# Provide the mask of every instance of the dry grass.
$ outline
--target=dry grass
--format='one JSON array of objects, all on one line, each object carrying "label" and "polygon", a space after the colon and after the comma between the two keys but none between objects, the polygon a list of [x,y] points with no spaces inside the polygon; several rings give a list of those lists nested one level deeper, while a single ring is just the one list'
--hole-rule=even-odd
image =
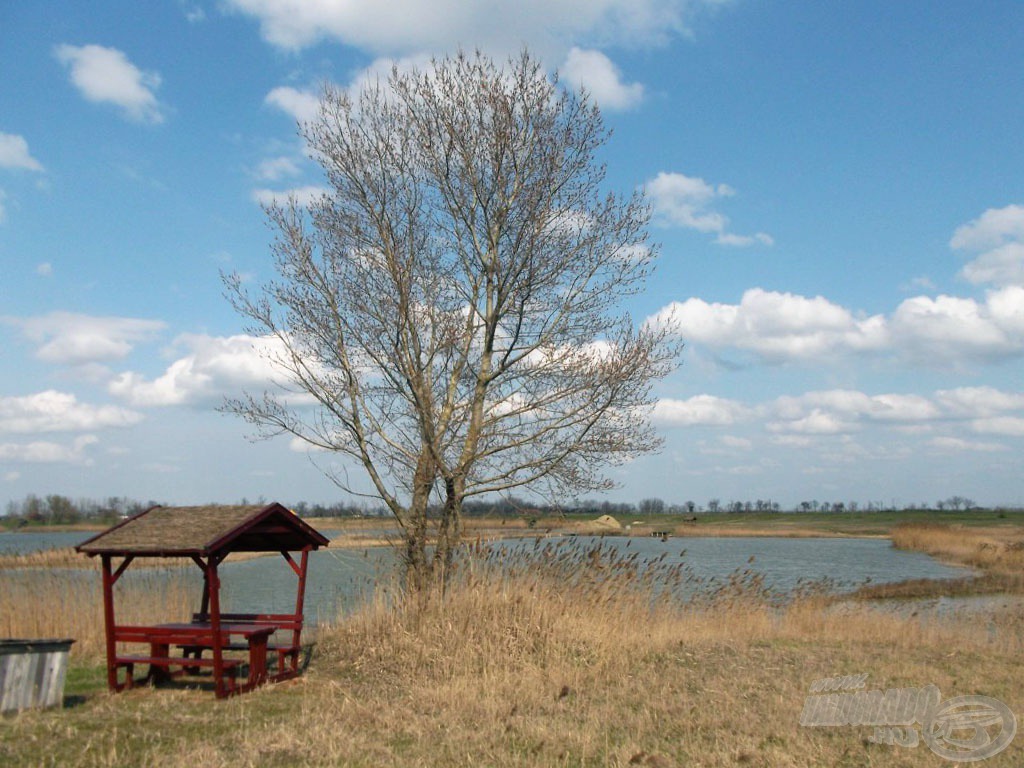
[{"label": "dry grass", "polygon": [[[30,569],[23,571],[8,571],[1,576],[3,588],[0,592],[0,636],[12,638],[75,638],[72,653],[76,658],[96,659],[104,653],[105,643],[101,581],[98,574],[75,571]],[[179,618],[187,619],[195,603],[196,585],[187,581],[185,570],[175,569],[147,569],[131,578],[126,575],[114,586],[118,622],[128,624],[161,623]]]},{"label": "dry grass", "polygon": [[987,571],[1019,574],[1024,572],[1024,529],[1017,527],[999,527],[969,528],[959,525],[913,523],[894,526],[890,535],[896,548],[921,551],[938,558],[982,569]]},{"label": "dry grass", "polygon": [[[1018,713],[1024,705],[1024,672],[1018,662],[1024,636],[1024,615],[995,616],[991,626],[952,619],[941,624],[899,618],[856,605],[840,614],[811,589],[793,602],[768,593],[755,575],[740,573],[713,593],[680,601],[667,588],[691,577],[681,568],[601,551],[539,548],[528,556],[505,553],[502,563],[483,549],[462,569],[446,596],[411,602],[383,588],[374,602],[320,633],[316,657],[303,679],[217,704],[208,692],[144,689],[121,695],[92,694],[82,706],[60,712],[26,714],[0,724],[0,762],[6,765],[289,766],[465,766],[735,766],[936,766],[940,761],[923,745],[914,749],[869,744],[870,728],[802,728],[797,724],[809,686],[818,678],[867,672],[869,689],[937,684],[944,697],[978,692],[1001,699]],[[1019,766],[1024,754],[1017,743],[985,766]]]},{"label": "dry grass", "polygon": [[0,570],[18,570],[32,568],[66,568],[98,570],[98,561],[75,552],[74,547],[62,547],[34,551],[25,553],[16,553],[0,554]]}]

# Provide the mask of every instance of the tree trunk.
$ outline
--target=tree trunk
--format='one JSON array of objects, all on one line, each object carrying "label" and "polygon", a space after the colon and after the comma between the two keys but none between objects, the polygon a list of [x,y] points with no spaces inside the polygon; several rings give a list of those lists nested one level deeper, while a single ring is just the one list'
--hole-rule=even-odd
[{"label": "tree trunk", "polygon": [[429,453],[425,450],[421,455],[416,469],[411,502],[409,512],[409,523],[405,529],[405,549],[403,557],[406,570],[407,587],[413,592],[424,593],[432,580],[433,564],[427,553],[429,533],[428,520],[430,494],[433,488],[434,478],[433,464],[429,457]]},{"label": "tree trunk", "polygon": [[445,478],[445,500],[438,526],[437,546],[434,555],[434,563],[441,581],[442,589],[446,586],[450,574],[456,548],[460,542],[462,533],[461,518],[461,512],[464,489],[464,483],[456,478]]}]

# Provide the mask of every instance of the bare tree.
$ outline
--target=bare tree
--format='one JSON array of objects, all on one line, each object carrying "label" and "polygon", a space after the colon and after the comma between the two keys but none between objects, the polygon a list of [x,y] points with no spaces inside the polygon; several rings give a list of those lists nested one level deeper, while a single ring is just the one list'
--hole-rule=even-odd
[{"label": "bare tree", "polygon": [[[403,531],[405,560],[415,588],[446,572],[461,533],[461,504],[468,497],[528,487],[555,495],[609,488],[603,470],[661,446],[648,421],[652,384],[674,366],[679,347],[660,329],[636,326],[620,308],[622,299],[642,290],[654,253],[647,243],[648,208],[639,192],[624,198],[603,191],[604,169],[595,156],[609,138],[598,110],[584,93],[567,93],[526,52],[503,68],[479,53],[437,60],[425,71],[392,71],[386,82],[370,83],[356,95],[327,87],[318,118],[300,130],[326,173],[330,191],[304,209],[296,202],[268,207],[278,279],[251,295],[236,276],[226,276],[229,297],[255,331],[277,339],[276,364],[314,408],[267,393],[229,401],[226,407],[259,427],[263,435],[290,434],[315,447],[350,456],[364,469],[375,492],[393,513]],[[347,477],[334,473],[335,482],[348,489]]]}]

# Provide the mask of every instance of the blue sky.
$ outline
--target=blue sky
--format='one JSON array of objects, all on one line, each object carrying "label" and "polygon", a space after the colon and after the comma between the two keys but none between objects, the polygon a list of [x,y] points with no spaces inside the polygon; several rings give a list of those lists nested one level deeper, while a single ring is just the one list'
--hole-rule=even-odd
[{"label": "blue sky", "polygon": [[527,45],[569,84],[590,89],[614,133],[604,155],[614,189],[645,188],[655,211],[653,239],[662,245],[657,275],[629,308],[638,322],[668,323],[687,343],[680,370],[658,385],[655,419],[666,440],[665,451],[616,470],[614,499],[747,500],[913,503],[963,495],[985,504],[1024,504],[1024,96],[1024,5],[1016,2],[780,2],[745,0],[343,1],[247,0],[71,3],[39,1],[0,8],[0,501],[47,493],[96,498],[118,495],[180,503],[250,499],[329,501],[342,496],[317,469],[332,457],[308,454],[286,440],[252,443],[246,425],[215,410],[224,396],[262,388],[271,372],[222,295],[220,270],[236,270],[254,282],[270,278],[269,234],[259,202],[292,190],[315,192],[324,182],[296,136],[295,120],[310,116],[322,82],[353,86],[396,62],[410,67],[461,46],[503,56]]}]

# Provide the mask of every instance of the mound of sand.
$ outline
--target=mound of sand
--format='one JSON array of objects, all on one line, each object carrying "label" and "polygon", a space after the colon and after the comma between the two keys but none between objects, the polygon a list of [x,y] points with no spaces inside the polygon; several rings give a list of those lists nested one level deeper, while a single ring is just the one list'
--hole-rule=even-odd
[{"label": "mound of sand", "polygon": [[610,515],[605,514],[588,523],[588,527],[598,530],[607,531],[618,531],[622,530],[622,524]]}]

